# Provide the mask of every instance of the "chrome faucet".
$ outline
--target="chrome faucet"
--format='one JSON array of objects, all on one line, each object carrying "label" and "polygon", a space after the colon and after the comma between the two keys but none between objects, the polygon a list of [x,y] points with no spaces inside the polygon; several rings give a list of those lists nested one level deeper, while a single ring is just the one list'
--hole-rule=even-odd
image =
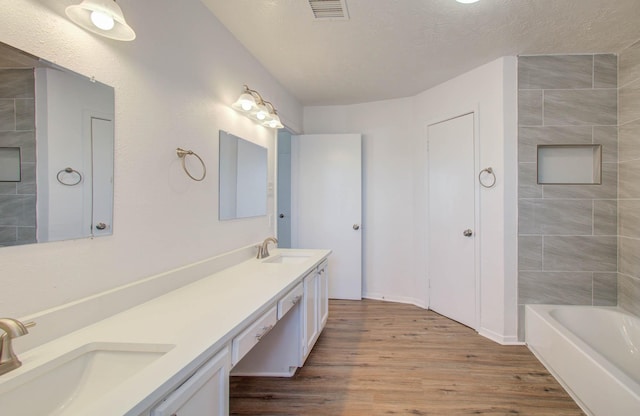
[{"label": "chrome faucet", "polygon": [[0,328],[5,332],[0,337],[0,375],[7,373],[21,366],[22,364],[14,352],[12,345],[12,339],[28,334],[27,328],[30,327],[35,326],[35,322],[31,322],[24,324],[16,319],[8,318],[0,318]]},{"label": "chrome faucet", "polygon": [[268,249],[268,246],[269,242],[273,242],[275,244],[279,243],[277,239],[273,237],[267,237],[263,242],[258,248],[257,259],[262,259],[270,256]]}]

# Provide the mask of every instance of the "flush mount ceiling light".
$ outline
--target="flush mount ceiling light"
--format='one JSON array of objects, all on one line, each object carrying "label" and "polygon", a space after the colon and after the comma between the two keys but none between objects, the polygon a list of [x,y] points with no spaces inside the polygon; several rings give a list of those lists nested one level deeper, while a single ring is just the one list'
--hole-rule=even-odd
[{"label": "flush mount ceiling light", "polygon": [[134,31],[126,22],[121,9],[114,0],[83,0],[80,4],[68,6],[65,11],[70,20],[87,30],[105,37],[116,40],[127,41],[135,40],[136,35]]},{"label": "flush mount ceiling light", "polygon": [[465,4],[469,4],[474,3],[480,1],[478,0],[456,0],[457,2]]},{"label": "flush mount ceiling light", "polygon": [[231,107],[253,120],[266,127],[273,128],[282,128],[284,127],[281,122],[276,110],[272,103],[265,101],[257,91],[251,89],[246,85],[244,85],[242,93],[236,102]]}]

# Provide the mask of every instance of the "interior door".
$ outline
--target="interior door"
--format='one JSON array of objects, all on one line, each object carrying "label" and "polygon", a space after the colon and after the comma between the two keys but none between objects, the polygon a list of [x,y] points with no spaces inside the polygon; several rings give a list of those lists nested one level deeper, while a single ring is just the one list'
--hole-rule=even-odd
[{"label": "interior door", "polygon": [[292,135],[292,248],[332,249],[334,253],[330,256],[331,274],[329,281],[329,297],[336,299],[362,299],[362,271],[361,202],[362,196],[361,135],[357,134]]},{"label": "interior door", "polygon": [[475,215],[475,188],[474,113],[464,115],[428,126],[428,184],[429,188],[428,217],[428,255],[429,301],[430,309],[473,328],[477,328],[476,305]]},{"label": "interior door", "polygon": [[114,145],[113,139],[114,135],[114,130],[113,121],[107,119],[91,117],[92,169],[92,234],[96,236],[112,233],[111,219],[113,215],[113,179]]}]

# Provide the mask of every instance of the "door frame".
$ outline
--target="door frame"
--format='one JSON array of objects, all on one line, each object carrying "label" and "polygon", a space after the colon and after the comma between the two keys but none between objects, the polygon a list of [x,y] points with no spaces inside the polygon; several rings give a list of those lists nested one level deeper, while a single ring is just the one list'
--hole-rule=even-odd
[{"label": "door frame", "polygon": [[[429,203],[430,198],[429,179],[430,168],[429,163],[429,127],[433,125],[471,114],[473,114],[473,123],[474,121],[473,135],[474,172],[478,172],[480,164],[480,142],[479,119],[479,106],[477,103],[469,107],[464,107],[458,110],[445,112],[438,116],[430,118],[425,124],[424,130],[425,144],[424,148],[425,172],[425,187],[427,199],[425,208],[426,214],[425,228],[426,264],[426,277],[428,282],[430,278],[429,271],[430,258],[429,229],[430,220]],[[474,261],[475,287],[475,321],[473,329],[478,332],[481,326],[481,251],[479,238],[482,234],[481,224],[480,199],[480,186],[476,178],[474,182]],[[431,309],[431,289],[429,284],[427,288],[426,304],[428,309]]]}]

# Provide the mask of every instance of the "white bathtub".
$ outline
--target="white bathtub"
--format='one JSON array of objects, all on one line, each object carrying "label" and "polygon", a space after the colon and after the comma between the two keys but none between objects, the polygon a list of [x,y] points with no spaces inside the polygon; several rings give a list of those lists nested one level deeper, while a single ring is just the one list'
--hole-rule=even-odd
[{"label": "white bathtub", "polygon": [[525,326],[526,341],[529,348],[562,385],[587,414],[598,416],[640,416],[640,319],[613,307],[570,306],[548,305],[526,305]]}]

